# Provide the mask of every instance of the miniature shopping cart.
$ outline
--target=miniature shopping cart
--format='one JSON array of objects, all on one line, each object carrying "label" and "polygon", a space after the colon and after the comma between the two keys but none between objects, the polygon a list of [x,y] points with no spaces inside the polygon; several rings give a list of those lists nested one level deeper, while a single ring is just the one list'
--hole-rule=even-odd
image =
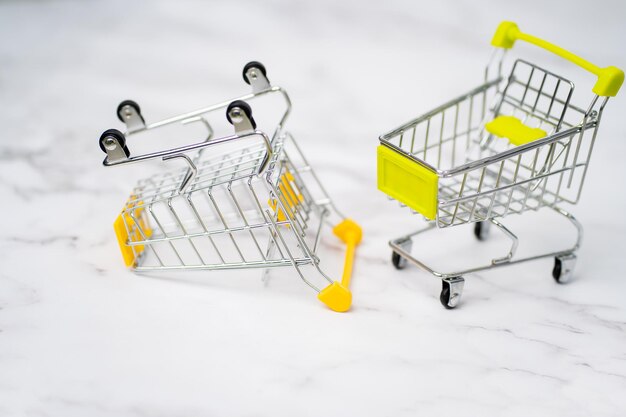
[{"label": "miniature shopping cart", "polygon": [[[202,109],[150,124],[145,122],[138,105],[132,101],[122,101],[117,110],[118,117],[126,124],[127,133],[112,129],[105,131],[100,138],[99,145],[106,155],[103,165],[110,166],[159,161],[168,169],[139,181],[114,224],[115,231],[125,264],[135,271],[202,270],[291,267],[302,280],[318,293],[318,298],[334,311],[348,311],[352,297],[348,287],[352,271],[354,251],[361,238],[361,229],[356,223],[344,217],[336,208],[293,138],[283,127],[292,106],[285,90],[269,84],[264,66],[256,61],[244,66],[243,79],[252,86],[252,93]],[[195,143],[160,151],[131,156],[126,140],[133,136],[140,136],[161,127],[177,124],[187,125],[198,123],[206,133]],[[348,246],[342,280],[336,283],[322,271],[317,253],[325,226],[334,224],[333,233]],[[257,128],[248,101],[275,95],[283,98],[286,106],[271,137]],[[214,118],[224,111],[227,119],[234,127],[234,134],[213,138]]]},{"label": "miniature shopping cart", "polygon": [[[463,275],[491,268],[547,257],[555,257],[553,277],[560,284],[570,279],[576,259],[575,253],[581,244],[582,227],[570,213],[560,207],[562,203],[576,204],[579,200],[603,111],[609,98],[617,94],[624,80],[624,73],[616,67],[601,68],[557,46],[522,32],[511,22],[502,22],[498,28],[492,41],[495,50],[485,72],[485,83],[380,137],[378,152],[378,188],[413,212],[422,214],[428,222],[425,228],[390,241],[393,265],[400,270],[408,261],[442,279],[441,303],[447,308],[457,307],[465,284]],[[490,263],[452,272],[438,272],[413,256],[413,238],[428,230],[455,226],[474,223],[474,233],[479,240],[485,239],[490,225],[497,226],[511,241],[511,248],[505,256],[493,259]],[[516,256],[518,237],[498,220],[510,214],[537,210],[546,206],[569,220],[578,231],[575,246],[563,250],[520,258]],[[597,76],[590,104],[586,107],[578,107],[570,102],[575,85],[566,79],[520,58],[514,62],[509,77],[504,79],[501,74],[505,51],[513,47],[516,40],[529,42],[570,61]]]}]

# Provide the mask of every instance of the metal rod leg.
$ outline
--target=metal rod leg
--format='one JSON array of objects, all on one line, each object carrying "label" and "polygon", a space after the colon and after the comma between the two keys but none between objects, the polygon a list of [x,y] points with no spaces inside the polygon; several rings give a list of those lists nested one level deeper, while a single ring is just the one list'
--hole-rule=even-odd
[{"label": "metal rod leg", "polygon": [[491,219],[490,222],[500,229],[506,236],[510,238],[512,242],[511,247],[507,255],[503,257],[499,258],[495,258],[492,260],[492,264],[495,265],[502,263],[506,263],[510,261],[514,256],[519,244],[519,238],[501,223],[495,219]]},{"label": "metal rod leg", "polygon": [[563,252],[573,252],[579,249],[582,243],[584,231],[582,224],[569,212],[561,208],[557,207],[553,207],[553,210],[567,218],[576,228],[577,232],[577,236],[575,245],[568,251]]}]

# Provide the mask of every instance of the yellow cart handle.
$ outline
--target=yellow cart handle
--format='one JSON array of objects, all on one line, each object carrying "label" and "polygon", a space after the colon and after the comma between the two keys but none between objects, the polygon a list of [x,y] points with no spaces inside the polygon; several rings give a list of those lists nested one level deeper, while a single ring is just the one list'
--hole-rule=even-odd
[{"label": "yellow cart handle", "polygon": [[352,296],[349,288],[352,272],[356,247],[360,242],[362,238],[362,229],[357,223],[349,219],[345,219],[333,228],[333,233],[346,244],[346,249],[345,262],[341,282],[334,282],[322,290],[318,295],[318,299],[328,306],[331,310],[342,312],[349,310],[352,300]]},{"label": "yellow cart handle", "polygon": [[602,68],[558,46],[537,37],[521,32],[515,22],[503,21],[498,27],[492,40],[491,44],[496,47],[508,49],[512,48],[517,40],[521,40],[537,46],[555,54],[577,65],[598,77],[597,81],[592,90],[596,94],[600,96],[616,96],[624,81],[624,72],[619,68],[612,66]]}]

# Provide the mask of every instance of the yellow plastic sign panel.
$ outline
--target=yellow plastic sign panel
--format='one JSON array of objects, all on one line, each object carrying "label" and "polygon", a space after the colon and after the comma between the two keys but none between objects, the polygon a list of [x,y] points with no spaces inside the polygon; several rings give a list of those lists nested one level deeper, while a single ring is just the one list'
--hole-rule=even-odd
[{"label": "yellow plastic sign panel", "polygon": [[416,211],[431,220],[435,219],[437,213],[438,179],[437,173],[425,167],[388,147],[380,144],[377,150],[377,181],[378,189]]}]

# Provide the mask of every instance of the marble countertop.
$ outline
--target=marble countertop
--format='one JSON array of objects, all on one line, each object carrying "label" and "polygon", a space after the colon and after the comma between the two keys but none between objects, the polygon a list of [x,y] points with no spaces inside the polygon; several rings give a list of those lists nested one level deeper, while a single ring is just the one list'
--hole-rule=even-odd
[{"label": "marble countertop", "polygon": [[[557,286],[550,275],[552,260],[543,260],[468,276],[461,306],[448,312],[439,305],[439,281],[413,267],[398,272],[391,266],[388,240],[420,225],[420,219],[397,207],[376,189],[375,152],[378,135],[478,84],[490,52],[489,40],[500,19],[515,20],[523,28],[571,48],[599,64],[626,67],[624,51],[626,7],[621,1],[498,2],[358,2],[272,0],[261,2],[135,2],[9,1],[0,3],[0,186],[2,197],[0,224],[0,416],[401,416],[477,415],[622,416],[626,414],[626,282],[624,275],[626,193],[620,180],[626,147],[625,97],[608,102],[581,202],[571,209],[586,228],[573,283]],[[337,314],[323,308],[297,280],[276,278],[264,284],[257,272],[242,274],[209,273],[179,278],[139,276],[124,269],[111,225],[139,172],[103,168],[96,140],[104,129],[121,126],[114,116],[115,105],[127,97],[140,101],[145,118],[156,120],[248,92],[241,79],[241,65],[254,58],[266,64],[271,81],[288,89],[295,106],[288,125],[341,210],[362,224],[365,236],[358,253],[353,283],[354,307],[348,314]],[[572,239],[540,214],[510,219],[523,234],[525,249]],[[453,244],[436,236],[431,241],[444,262],[481,257],[503,240],[480,246],[472,239],[471,228],[459,229]],[[577,92],[583,98],[592,81],[585,73],[523,45],[518,52],[578,81]],[[330,244],[327,268],[339,272],[343,252]]]}]

